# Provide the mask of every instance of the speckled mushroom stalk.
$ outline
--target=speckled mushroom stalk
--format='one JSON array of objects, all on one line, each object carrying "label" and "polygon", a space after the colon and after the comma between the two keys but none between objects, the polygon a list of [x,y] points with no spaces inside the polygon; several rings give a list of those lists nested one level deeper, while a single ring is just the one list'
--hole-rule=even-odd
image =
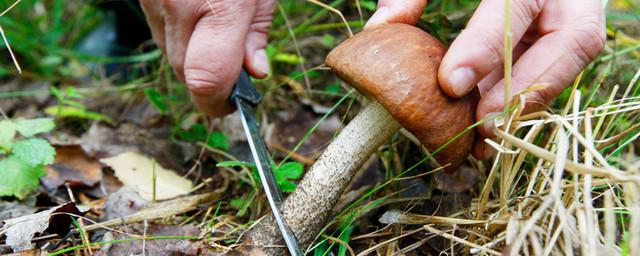
[{"label": "speckled mushroom stalk", "polygon": [[[342,79],[371,99],[370,103],[351,121],[331,143],[306,174],[295,191],[285,200],[282,209],[285,218],[304,248],[311,244],[325,224],[333,208],[354,175],[369,157],[400,128],[404,127],[415,135],[427,149],[434,150],[447,142],[473,123],[476,97],[472,96],[458,100],[447,97],[439,88],[437,77],[438,66],[446,50],[437,40],[418,28],[401,23],[382,26],[362,32],[347,40],[332,51],[326,59],[326,64]],[[252,255],[285,255],[285,249],[277,227],[269,214],[248,232],[246,241],[237,252]],[[459,138],[435,156],[440,164],[451,163],[449,170],[456,169],[469,153],[474,134],[468,133]]]}]

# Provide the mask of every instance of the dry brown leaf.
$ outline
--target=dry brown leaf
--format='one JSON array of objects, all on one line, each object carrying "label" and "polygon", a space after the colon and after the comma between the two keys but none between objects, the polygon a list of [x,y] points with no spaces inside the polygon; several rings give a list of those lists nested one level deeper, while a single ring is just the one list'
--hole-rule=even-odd
[{"label": "dry brown leaf", "polygon": [[3,226],[0,230],[0,234],[6,235],[6,242],[15,252],[32,249],[33,245],[31,241],[35,234],[51,233],[55,233],[62,236],[67,233],[72,222],[71,216],[83,215],[86,210],[80,209],[74,203],[70,202],[63,205],[52,208],[48,210],[3,221]]},{"label": "dry brown leaf", "polygon": [[189,194],[193,187],[192,182],[180,176],[173,171],[166,169],[151,159],[138,153],[132,152],[124,152],[113,157],[101,159],[100,161],[112,168],[115,172],[116,177],[126,186],[136,189],[145,200],[153,200],[153,170],[155,167],[156,177],[156,199],[161,200],[168,199],[183,195]]},{"label": "dry brown leaf", "polygon": [[62,146],[56,147],[56,155],[54,163],[46,167],[47,176],[41,179],[44,186],[48,189],[52,190],[68,182],[70,186],[83,186],[92,187],[98,183],[102,178],[101,164],[96,160],[86,155],[80,146],[76,145],[70,146]]}]

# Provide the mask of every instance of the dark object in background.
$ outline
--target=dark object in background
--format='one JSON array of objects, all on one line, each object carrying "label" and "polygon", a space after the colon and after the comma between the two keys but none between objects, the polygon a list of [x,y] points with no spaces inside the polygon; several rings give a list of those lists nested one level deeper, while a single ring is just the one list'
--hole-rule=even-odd
[{"label": "dark object in background", "polygon": [[[104,21],[100,24],[76,45],[76,49],[78,52],[97,57],[121,57],[143,52],[136,51],[142,44],[151,39],[151,35],[144,16],[138,1],[128,0],[110,0],[106,1],[98,1],[96,4],[100,10],[104,12]],[[104,65],[104,70],[107,76],[117,75],[121,75],[121,78],[126,78],[132,72],[130,63],[111,63]],[[103,66],[100,63],[87,63],[95,73],[97,67]]]}]

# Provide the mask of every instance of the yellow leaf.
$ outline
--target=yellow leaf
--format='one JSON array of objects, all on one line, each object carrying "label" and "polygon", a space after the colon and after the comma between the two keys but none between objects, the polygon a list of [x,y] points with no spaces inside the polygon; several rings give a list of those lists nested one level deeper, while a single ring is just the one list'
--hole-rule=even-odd
[{"label": "yellow leaf", "polygon": [[132,152],[125,152],[118,155],[108,158],[101,159],[100,161],[112,168],[115,172],[116,177],[126,186],[132,187],[137,190],[144,199],[151,200],[153,197],[153,170],[155,167],[156,177],[156,199],[161,200],[173,198],[179,196],[188,194],[193,187],[192,182],[180,176],[173,171],[163,168],[160,164],[156,163],[151,159],[138,153]]}]

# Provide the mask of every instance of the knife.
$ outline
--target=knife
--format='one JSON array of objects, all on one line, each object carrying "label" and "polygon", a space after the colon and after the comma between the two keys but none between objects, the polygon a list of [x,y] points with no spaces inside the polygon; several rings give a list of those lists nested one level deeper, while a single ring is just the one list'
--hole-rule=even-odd
[{"label": "knife", "polygon": [[277,183],[273,172],[271,166],[270,156],[262,138],[259,133],[259,128],[255,111],[256,106],[262,101],[262,97],[253,85],[246,71],[242,70],[238,80],[231,94],[230,99],[232,103],[236,106],[241,116],[242,123],[261,181],[263,187],[273,215],[287,247],[292,256],[304,255],[297,239],[287,224],[280,210],[280,207],[283,201],[283,195]]}]

